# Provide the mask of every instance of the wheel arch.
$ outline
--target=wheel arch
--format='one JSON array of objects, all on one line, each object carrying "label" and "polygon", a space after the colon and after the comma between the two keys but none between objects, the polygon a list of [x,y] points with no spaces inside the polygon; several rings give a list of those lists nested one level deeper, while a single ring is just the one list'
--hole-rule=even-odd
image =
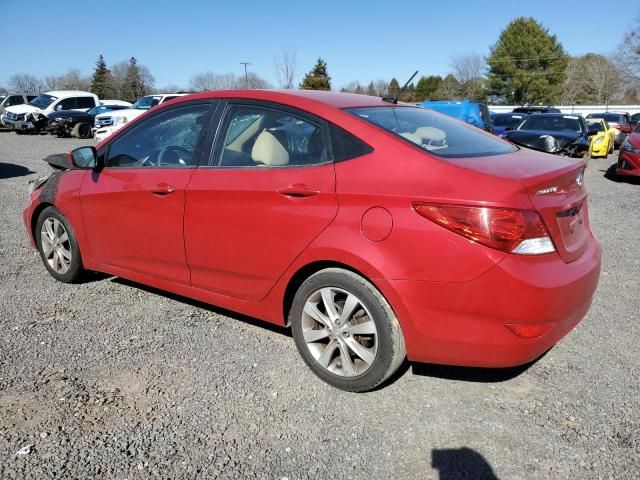
[{"label": "wheel arch", "polygon": [[46,202],[42,202],[35,207],[32,213],[30,221],[30,234],[33,240],[37,243],[36,233],[35,231],[37,222],[40,215],[46,208],[51,207],[56,207],[52,203]]},{"label": "wheel arch", "polygon": [[351,266],[341,262],[329,260],[316,260],[300,267],[289,279],[284,292],[282,304],[284,325],[290,327],[290,311],[295,294],[304,281],[314,274],[322,270],[329,268],[340,268],[354,273],[360,276],[378,288],[372,280],[366,275],[357,269]]}]

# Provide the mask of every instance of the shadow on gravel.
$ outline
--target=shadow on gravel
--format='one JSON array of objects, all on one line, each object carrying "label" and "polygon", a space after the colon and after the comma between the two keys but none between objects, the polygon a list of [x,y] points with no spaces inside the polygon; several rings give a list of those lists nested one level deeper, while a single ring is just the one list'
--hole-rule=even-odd
[{"label": "shadow on gravel", "polygon": [[433,449],[431,466],[439,472],[439,480],[459,480],[463,479],[484,480],[499,480],[493,471],[491,466],[481,454],[469,448],[464,447],[459,449]]},{"label": "shadow on gravel", "polygon": [[414,375],[425,376],[444,379],[480,383],[497,383],[507,381],[517,377],[523,373],[545,356],[547,351],[539,357],[531,362],[520,366],[507,368],[487,368],[465,367],[416,363],[412,364],[412,372]]},{"label": "shadow on gravel", "polygon": [[34,172],[23,166],[14,164],[0,162],[0,179],[4,179],[23,176],[32,174],[36,172]]},{"label": "shadow on gravel", "polygon": [[247,316],[209,304],[161,290],[118,277],[115,277],[110,281],[123,285],[145,291],[146,292],[161,296],[218,314],[226,316],[236,320],[274,332],[286,336],[291,337],[290,329],[273,324],[251,317]]},{"label": "shadow on gravel", "polygon": [[607,170],[599,170],[604,173],[604,177],[609,180],[618,183],[626,183],[636,185],[640,185],[640,177],[626,176],[616,175],[616,169],[617,163],[613,163]]}]

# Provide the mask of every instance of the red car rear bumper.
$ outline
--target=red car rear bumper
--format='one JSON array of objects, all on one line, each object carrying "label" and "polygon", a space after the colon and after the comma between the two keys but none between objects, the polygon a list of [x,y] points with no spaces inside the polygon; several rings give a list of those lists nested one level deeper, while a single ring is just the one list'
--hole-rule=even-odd
[{"label": "red car rear bumper", "polygon": [[[601,252],[597,240],[592,236],[587,252],[574,262],[564,263],[556,253],[539,257],[511,255],[477,279],[462,283],[443,283],[412,281],[388,281],[383,289],[390,299],[403,326],[409,359],[414,361],[466,366],[493,367],[506,367],[520,365],[534,360],[554,345],[583,319],[590,306],[599,279]],[[546,333],[535,338],[520,338],[507,325],[548,328]]]},{"label": "red car rear bumper", "polygon": [[619,153],[618,161],[617,165],[616,172],[619,175],[640,176],[640,154],[636,153],[632,153],[625,150],[621,149]]}]

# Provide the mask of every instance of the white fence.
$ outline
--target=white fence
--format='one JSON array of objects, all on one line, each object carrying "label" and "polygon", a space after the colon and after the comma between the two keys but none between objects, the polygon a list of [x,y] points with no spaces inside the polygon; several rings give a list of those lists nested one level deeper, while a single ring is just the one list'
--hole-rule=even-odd
[{"label": "white fence", "polygon": [[[568,114],[580,114],[584,116],[588,115],[590,113],[613,112],[626,112],[630,114],[640,113],[640,105],[587,105],[578,105],[576,106],[554,106],[557,108],[563,113]],[[489,111],[496,113],[508,113],[518,106],[489,105]]]}]

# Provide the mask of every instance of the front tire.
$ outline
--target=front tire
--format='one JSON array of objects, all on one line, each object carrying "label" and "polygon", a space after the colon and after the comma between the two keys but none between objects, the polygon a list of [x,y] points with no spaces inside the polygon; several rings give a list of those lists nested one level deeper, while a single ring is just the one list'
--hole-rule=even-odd
[{"label": "front tire", "polygon": [[75,234],[69,223],[59,210],[51,206],[44,209],[39,215],[34,233],[42,261],[49,272],[56,280],[66,283],[74,283],[79,281],[84,273],[81,257]]},{"label": "front tire", "polygon": [[389,378],[398,368],[406,357],[406,349],[403,335],[398,321],[389,304],[379,291],[369,282],[353,272],[337,268],[329,268],[318,272],[308,278],[300,287],[295,295],[291,310],[291,322],[292,332],[298,351],[309,368],[326,383],[345,391],[360,392],[371,390]]},{"label": "front tire", "polygon": [[92,133],[91,126],[86,123],[77,123],[74,127],[72,131],[72,136],[82,139],[88,139],[92,137]]}]

